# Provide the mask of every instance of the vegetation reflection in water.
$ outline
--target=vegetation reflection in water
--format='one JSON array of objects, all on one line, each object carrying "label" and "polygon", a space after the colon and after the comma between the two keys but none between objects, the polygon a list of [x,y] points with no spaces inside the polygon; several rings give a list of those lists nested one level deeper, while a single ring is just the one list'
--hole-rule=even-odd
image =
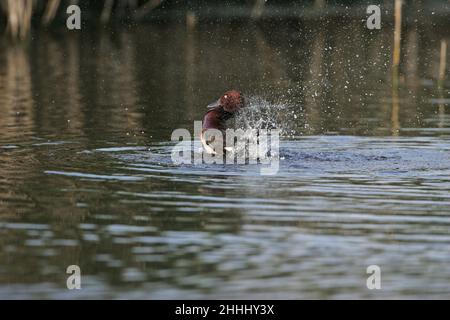
[{"label": "vegetation reflection in water", "polygon": [[[184,24],[145,26],[127,30],[85,32],[67,37],[36,31],[28,45],[8,45],[0,53],[0,244],[0,297],[92,297],[191,298],[283,298],[450,297],[449,283],[450,201],[450,119],[447,114],[450,99],[448,79],[437,85],[441,40],[447,36],[432,25],[418,24],[406,29],[397,93],[392,91],[391,57],[392,27],[370,32],[358,21],[315,21],[280,25],[200,24],[193,30],[187,30]],[[251,120],[265,118],[267,111],[286,132],[280,150],[282,158],[278,175],[271,177],[260,177],[257,166],[175,166],[170,159],[170,134],[174,128],[191,128],[194,120],[200,120],[207,102],[232,86],[260,100]],[[372,264],[382,266],[383,290],[371,291],[366,288],[366,267]],[[80,265],[82,272],[82,290],[68,291],[65,286],[67,265]]]}]

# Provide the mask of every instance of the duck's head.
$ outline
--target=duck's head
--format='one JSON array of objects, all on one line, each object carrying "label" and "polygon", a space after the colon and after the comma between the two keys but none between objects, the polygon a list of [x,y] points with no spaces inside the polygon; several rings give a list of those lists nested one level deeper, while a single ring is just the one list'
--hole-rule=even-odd
[{"label": "duck's head", "polygon": [[225,112],[233,114],[241,109],[245,104],[245,100],[242,94],[238,91],[234,90],[231,90],[226,92],[216,101],[208,105],[207,109],[212,110],[225,111]]},{"label": "duck's head", "polygon": [[217,152],[209,144],[213,142],[216,138],[205,140],[204,132],[210,129],[214,129],[222,131],[222,132],[226,130],[226,121],[235,115],[239,110],[245,106],[245,102],[244,98],[241,93],[235,90],[231,90],[226,92],[216,101],[212,103],[207,106],[208,110],[204,116],[203,120],[201,136],[200,137],[203,145],[206,151],[211,154],[216,154]]}]

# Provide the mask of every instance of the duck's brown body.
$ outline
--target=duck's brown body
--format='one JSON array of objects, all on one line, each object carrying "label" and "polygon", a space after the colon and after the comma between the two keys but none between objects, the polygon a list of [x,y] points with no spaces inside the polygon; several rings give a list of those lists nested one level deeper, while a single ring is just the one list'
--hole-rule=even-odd
[{"label": "duck's brown body", "polygon": [[225,131],[227,128],[226,122],[238,112],[244,105],[245,101],[240,92],[233,90],[227,92],[217,101],[209,105],[208,110],[204,116],[203,121],[201,137],[201,141],[205,150],[209,153],[213,154],[222,153],[224,150],[219,150],[218,146],[214,146],[213,143],[218,141],[214,139],[205,139],[205,133],[207,130],[214,129],[221,131],[224,139],[220,141],[223,149],[223,141],[225,141]]},{"label": "duck's brown body", "polygon": [[231,118],[233,114],[223,111],[215,109],[211,110],[210,110],[204,115],[203,122],[202,131],[204,131],[208,129],[217,129],[221,131],[225,131],[226,129],[226,121]]}]

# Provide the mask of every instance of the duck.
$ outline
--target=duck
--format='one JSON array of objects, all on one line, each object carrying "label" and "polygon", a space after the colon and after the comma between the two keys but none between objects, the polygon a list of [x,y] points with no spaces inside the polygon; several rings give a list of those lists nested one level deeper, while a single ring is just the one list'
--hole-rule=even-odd
[{"label": "duck", "polygon": [[[203,147],[206,152],[213,155],[223,153],[230,150],[224,146],[225,134],[227,127],[227,121],[235,116],[245,105],[245,99],[241,92],[236,90],[229,90],[223,94],[220,98],[207,106],[207,111],[203,117],[202,128],[200,138]],[[205,132],[211,129],[219,130],[222,134],[223,139],[220,143],[222,144],[223,148],[213,145],[218,142],[214,136],[206,139]]]}]

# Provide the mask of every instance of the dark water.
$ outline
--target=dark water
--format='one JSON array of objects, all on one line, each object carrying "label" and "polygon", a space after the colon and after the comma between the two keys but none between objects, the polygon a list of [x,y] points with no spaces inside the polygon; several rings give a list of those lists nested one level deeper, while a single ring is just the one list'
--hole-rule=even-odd
[{"label": "dark water", "polygon": [[[439,91],[435,80],[438,71],[440,40],[450,36],[438,31],[450,29],[422,23],[405,28],[399,90],[393,90],[390,71],[392,30],[387,24],[382,30],[369,32],[360,21],[288,23],[284,25],[202,24],[190,32],[181,24],[87,31],[76,34],[37,32],[26,45],[11,45],[1,41],[0,62],[0,298],[332,298],[450,298],[450,110],[449,82]],[[251,116],[256,121],[268,118],[267,112],[276,111],[272,119],[283,131],[279,172],[273,176],[260,176],[258,165],[174,165],[171,160],[171,132],[178,127],[193,130],[193,120],[201,120],[206,105],[228,88],[237,88],[262,103]],[[75,264],[82,269],[82,291],[66,289],[66,267]],[[368,290],[366,268],[375,263],[382,271],[382,290]]]}]

